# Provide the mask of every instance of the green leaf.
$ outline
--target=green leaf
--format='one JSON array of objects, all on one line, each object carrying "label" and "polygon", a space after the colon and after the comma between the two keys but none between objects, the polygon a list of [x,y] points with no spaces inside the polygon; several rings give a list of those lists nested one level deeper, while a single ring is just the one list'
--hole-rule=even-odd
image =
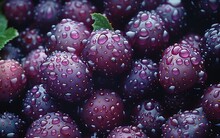
[{"label": "green leaf", "polygon": [[1,14],[0,15],[0,34],[4,32],[6,30],[7,26],[7,19],[5,18],[6,17]]},{"label": "green leaf", "polygon": [[94,32],[95,30],[99,30],[103,28],[104,29],[106,29],[113,30],[113,29],[110,22],[109,21],[105,16],[99,13],[95,13],[91,14],[92,18],[94,21],[94,23],[92,24]]},{"label": "green leaf", "polygon": [[0,51],[4,46],[4,45],[8,43],[9,41],[13,39],[19,35],[17,30],[13,28],[8,28],[8,29],[1,33],[0,36]]}]

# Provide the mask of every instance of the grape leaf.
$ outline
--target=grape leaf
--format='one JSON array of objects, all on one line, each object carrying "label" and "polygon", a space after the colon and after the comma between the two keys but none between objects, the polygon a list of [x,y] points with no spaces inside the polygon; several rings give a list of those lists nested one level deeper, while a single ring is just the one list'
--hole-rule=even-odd
[{"label": "grape leaf", "polygon": [[113,30],[113,29],[110,22],[109,21],[105,16],[99,13],[93,13],[91,14],[93,21],[94,19],[94,23],[92,24],[94,32],[95,30],[99,30],[103,28],[104,29],[106,29]]},{"label": "grape leaf", "polygon": [[18,36],[18,31],[15,29],[11,27],[9,28],[7,28],[8,21],[7,20],[3,14],[0,14],[0,51],[5,45],[6,44],[11,40]]},{"label": "grape leaf", "polygon": [[6,44],[11,40],[18,36],[18,31],[16,29],[12,28],[9,28],[5,30],[5,31],[0,34],[0,51],[4,46]]},{"label": "grape leaf", "polygon": [[7,26],[7,21],[5,17],[1,14],[0,15],[0,34],[6,30]]}]

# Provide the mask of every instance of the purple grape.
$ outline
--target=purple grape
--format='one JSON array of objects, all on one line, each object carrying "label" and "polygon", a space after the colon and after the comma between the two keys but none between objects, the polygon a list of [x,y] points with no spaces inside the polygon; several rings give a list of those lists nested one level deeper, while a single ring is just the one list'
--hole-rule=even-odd
[{"label": "purple grape", "polygon": [[86,98],[89,95],[92,88],[92,73],[87,67],[87,65],[74,54],[66,52],[55,51],[50,55],[48,57],[41,65],[40,69],[42,80],[45,81],[46,87],[47,90],[50,95],[57,99],[64,100],[70,102],[75,102],[73,103],[79,102]]},{"label": "purple grape", "polygon": [[77,125],[73,119],[67,114],[59,112],[50,112],[52,113],[48,113],[32,123],[28,129],[26,134],[26,138],[46,137],[49,138],[59,137],[64,138],[81,138],[81,133]]},{"label": "purple grape", "polygon": [[56,50],[65,51],[77,54],[78,55],[80,55],[84,47],[83,40],[88,38],[90,34],[90,30],[81,22],[79,22],[69,19],[62,19],[62,21],[55,26],[53,26],[51,32],[49,32],[47,33],[48,39],[48,46],[47,46],[50,52],[52,52]]},{"label": "purple grape", "polygon": [[22,112],[26,115],[26,117],[31,119],[34,120],[35,120],[41,117],[49,112],[54,112],[58,111],[58,105],[56,101],[50,96],[45,88],[46,87],[42,85],[44,84],[39,84],[41,85],[36,85],[27,92],[25,98],[23,102],[23,108]]},{"label": "purple grape", "polygon": [[103,133],[111,131],[113,128],[121,124],[124,118],[124,105],[122,101],[122,100],[117,93],[110,90],[105,89],[103,90],[98,90],[92,93],[95,93],[87,100],[86,100],[81,109],[80,114],[82,120],[85,124],[86,127],[93,132],[96,132]]},{"label": "purple grape", "polygon": [[63,8],[62,14],[62,18],[67,18],[71,19],[75,21],[82,22],[89,28],[93,27],[92,26],[93,20],[92,22],[91,14],[95,12],[96,12],[96,7],[92,5],[90,1],[84,0],[83,1],[79,0],[71,0],[73,1],[65,2],[65,4]]}]

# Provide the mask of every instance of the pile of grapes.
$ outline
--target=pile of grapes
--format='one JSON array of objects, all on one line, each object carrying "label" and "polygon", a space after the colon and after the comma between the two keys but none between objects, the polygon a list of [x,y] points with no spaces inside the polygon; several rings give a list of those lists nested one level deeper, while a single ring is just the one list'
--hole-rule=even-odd
[{"label": "pile of grapes", "polygon": [[0,137],[7,138],[112,138],[220,138],[220,0],[0,0]]}]

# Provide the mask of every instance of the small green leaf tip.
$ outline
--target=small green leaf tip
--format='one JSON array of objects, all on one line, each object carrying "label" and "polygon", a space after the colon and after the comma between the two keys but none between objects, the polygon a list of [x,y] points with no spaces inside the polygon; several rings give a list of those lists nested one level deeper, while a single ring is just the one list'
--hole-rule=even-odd
[{"label": "small green leaf tip", "polygon": [[11,27],[7,29],[7,23],[8,23],[6,18],[1,14],[0,15],[0,51],[5,45],[6,44],[11,40],[18,36],[19,35],[17,30]]},{"label": "small green leaf tip", "polygon": [[114,30],[113,29],[113,28],[111,24],[107,18],[107,17],[99,13],[93,13],[91,14],[93,21],[94,19],[94,23],[92,24],[93,28],[93,31],[99,30],[103,28],[104,29]]}]

